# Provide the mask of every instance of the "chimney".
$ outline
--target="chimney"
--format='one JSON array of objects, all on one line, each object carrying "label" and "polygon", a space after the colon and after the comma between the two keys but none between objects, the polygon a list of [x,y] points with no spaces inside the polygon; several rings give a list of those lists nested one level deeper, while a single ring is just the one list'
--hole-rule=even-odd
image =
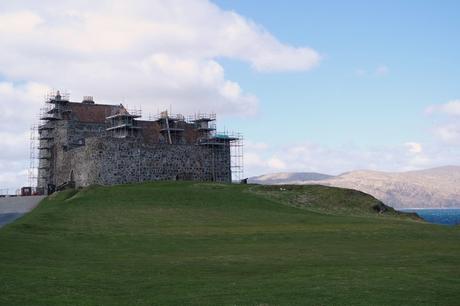
[{"label": "chimney", "polygon": [[82,102],[84,104],[95,104],[94,99],[93,101],[93,96],[84,96]]}]

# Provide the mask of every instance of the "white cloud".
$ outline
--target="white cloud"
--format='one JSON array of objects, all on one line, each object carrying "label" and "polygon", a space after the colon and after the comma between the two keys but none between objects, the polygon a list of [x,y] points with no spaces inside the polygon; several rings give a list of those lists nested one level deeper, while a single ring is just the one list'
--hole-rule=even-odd
[{"label": "white cloud", "polygon": [[452,123],[448,124],[440,125],[434,128],[434,132],[436,136],[437,136],[443,141],[449,144],[460,144],[460,124],[456,123]]},{"label": "white cloud", "polygon": [[[71,90],[73,100],[79,101],[83,95],[94,95],[96,102],[118,103],[123,99],[127,105],[142,105],[144,114],[171,107],[177,113],[215,112],[219,115],[252,115],[258,110],[258,97],[245,91],[237,82],[227,79],[223,66],[218,62],[222,57],[245,62],[258,72],[307,71],[320,63],[320,56],[317,51],[305,46],[298,47],[283,43],[261,26],[235,12],[223,10],[207,0],[180,0],[162,1],[134,0],[94,1],[46,0],[38,1],[0,1],[0,127],[3,146],[0,156],[0,186],[9,181],[16,185],[18,177],[9,175],[21,172],[27,163],[29,126],[34,123],[45,93],[51,88],[67,89]],[[5,167],[13,161],[20,165],[13,168]]]},{"label": "white cloud", "polygon": [[436,123],[432,129],[434,136],[444,144],[452,146],[459,145],[460,143],[460,124],[459,120],[460,112],[460,100],[452,100],[448,102],[441,104],[437,104],[429,106],[424,110],[427,115],[434,116]]},{"label": "white cloud", "polygon": [[279,170],[286,169],[286,165],[284,161],[277,157],[273,157],[268,160],[267,164],[269,168]]},{"label": "white cloud", "polygon": [[434,114],[438,113],[439,114],[443,114],[453,116],[460,116],[460,100],[453,100],[443,104],[433,105],[432,105],[426,108],[425,111],[428,114]]},{"label": "white cloud", "polygon": [[420,143],[412,142],[408,142],[404,144],[410,153],[415,154],[421,153],[423,149],[422,145]]},{"label": "white cloud", "polygon": [[244,157],[244,165],[250,169],[262,169],[266,167],[266,163],[260,154],[253,152],[245,152]]},{"label": "white cloud", "polygon": [[246,140],[248,141],[245,141],[245,149],[251,151],[262,151],[266,150],[270,147],[267,143],[263,142],[255,142],[250,140]]},{"label": "white cloud", "polygon": [[259,152],[254,152],[248,151],[250,152],[245,152],[244,157],[244,164],[248,171],[248,173],[259,173],[262,171],[266,172],[277,171],[282,170],[287,168],[287,167],[284,161],[276,156],[272,156],[268,158],[265,158],[263,153]]},{"label": "white cloud", "polygon": [[0,33],[11,36],[12,35],[24,34],[25,33],[27,34],[44,21],[37,15],[31,12],[27,11],[20,11],[20,12],[0,14]]},{"label": "white cloud", "polygon": [[27,184],[28,180],[28,168],[29,164],[25,161],[13,161],[9,159],[0,159],[0,189],[9,189],[9,194],[13,194],[19,186],[23,186]]},{"label": "white cloud", "polygon": [[15,190],[17,187],[26,185],[28,182],[27,170],[29,164],[30,126],[38,120],[39,109],[43,101],[44,94],[49,88],[41,84],[28,82],[24,84],[16,85],[10,82],[0,82],[0,138],[2,142],[2,149],[0,152],[0,188],[9,188],[10,192]]},{"label": "white cloud", "polygon": [[269,150],[259,151],[253,150],[249,152],[250,159],[245,160],[245,176],[252,176],[281,171],[292,172],[317,172],[329,174],[338,174],[349,171],[363,169],[390,171],[404,171],[421,169],[449,164],[460,164],[460,150],[453,148],[449,151],[435,143],[422,144],[414,142],[408,142],[401,145],[373,147],[360,147],[350,144],[332,147],[305,142],[294,144],[288,144],[276,147],[272,146]]},{"label": "white cloud", "polygon": [[12,136],[17,136],[22,133],[32,125],[38,118],[40,107],[43,103],[44,99],[44,95],[48,89],[50,88],[42,84],[30,82],[22,84],[16,85],[11,82],[0,82],[0,131],[4,132],[13,133]]},{"label": "white cloud", "polygon": [[26,0],[0,3],[0,11],[6,12],[0,16],[0,47],[0,73],[12,80],[32,80],[57,88],[71,89],[75,98],[89,94],[104,100],[113,101],[125,97],[134,103],[143,104],[149,112],[174,104],[176,110],[186,112],[201,109],[212,110],[227,114],[253,114],[257,108],[257,97],[247,93],[235,82],[225,79],[224,68],[216,61],[223,57],[244,61],[259,71],[294,71],[310,69],[319,63],[320,55],[314,50],[307,47],[295,47],[282,43],[262,27],[234,12],[223,10],[210,2],[203,0],[184,1],[180,0],[164,1],[135,0],[129,2],[118,0],[108,2],[72,1],[42,1],[37,6]]}]

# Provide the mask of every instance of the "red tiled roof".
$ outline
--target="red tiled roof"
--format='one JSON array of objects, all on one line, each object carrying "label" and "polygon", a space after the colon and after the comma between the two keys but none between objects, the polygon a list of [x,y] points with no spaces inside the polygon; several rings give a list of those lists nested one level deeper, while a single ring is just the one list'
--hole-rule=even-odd
[{"label": "red tiled roof", "polygon": [[107,117],[111,116],[121,111],[126,112],[126,109],[121,105],[88,104],[78,103],[74,102],[70,102],[69,105],[71,112],[71,116],[75,118],[78,121],[88,123],[104,123]]},{"label": "red tiled roof", "polygon": [[158,142],[160,127],[157,122],[152,121],[136,120],[137,124],[137,126],[141,127],[141,134],[145,142],[146,143],[150,144],[154,143],[158,143]]}]

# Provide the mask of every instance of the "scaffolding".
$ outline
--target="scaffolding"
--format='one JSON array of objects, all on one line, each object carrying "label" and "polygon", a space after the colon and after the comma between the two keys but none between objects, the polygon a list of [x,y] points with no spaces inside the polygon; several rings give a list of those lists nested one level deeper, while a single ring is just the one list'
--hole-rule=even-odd
[{"label": "scaffolding", "polygon": [[49,92],[45,97],[45,107],[42,108],[40,118],[42,120],[49,121],[60,120],[64,119],[65,115],[71,112],[69,106],[70,98],[70,94],[66,92],[60,92],[59,90],[55,91],[54,90]]},{"label": "scaffolding", "polygon": [[38,162],[38,129],[39,125],[35,124],[33,125],[32,125],[30,129],[29,150],[29,160],[28,179],[28,183],[29,187],[37,187],[38,169],[37,160]]},{"label": "scaffolding", "polygon": [[70,112],[70,109],[68,105],[69,101],[69,93],[62,93],[58,90],[59,91],[52,91],[48,92],[45,96],[45,104],[40,110],[40,114],[39,119],[43,122],[47,123],[45,122],[60,120],[64,119],[64,115]]},{"label": "scaffolding", "polygon": [[139,107],[133,107],[127,106],[123,108],[131,115],[135,116],[137,118],[141,118],[142,116],[142,109],[139,105]]},{"label": "scaffolding", "polygon": [[198,141],[206,140],[207,139],[212,138],[215,134],[217,127],[215,122],[216,120],[216,113],[195,113],[197,114],[187,117],[187,123],[192,124],[198,132]]},{"label": "scaffolding", "polygon": [[52,166],[55,166],[53,162],[52,148],[54,144],[54,130],[56,126],[56,121],[66,119],[70,110],[68,103],[70,96],[68,92],[53,91],[48,92],[45,96],[45,102],[39,113],[38,120],[39,124],[35,125],[31,131],[30,150],[29,185],[37,192],[44,192],[44,188],[50,186],[52,173]]},{"label": "scaffolding", "polygon": [[[212,137],[206,139],[202,139],[199,141],[199,145],[207,146],[211,148],[211,175],[210,179],[213,181],[219,181],[219,178],[222,171],[225,170],[222,166],[223,164],[228,163],[230,167],[226,169],[230,172],[232,182],[239,182],[243,179],[244,173],[244,161],[243,157],[244,139],[242,134],[237,132],[232,132],[224,131],[215,133]],[[227,158],[231,158],[228,162]]]},{"label": "scaffolding", "polygon": [[56,90],[52,89],[54,90],[50,90],[45,96],[45,102],[48,103],[53,103],[53,104],[60,101],[67,102],[71,101],[70,100],[70,94],[68,91],[64,91]]},{"label": "scaffolding", "polygon": [[141,118],[142,116],[142,109],[130,109],[128,110],[121,105],[119,111],[115,114],[106,117],[107,122],[108,126],[107,126],[106,130],[112,137],[117,138],[135,137],[139,135],[139,129],[141,129],[137,124],[136,119]]},{"label": "scaffolding", "polygon": [[195,113],[194,115],[188,116],[187,117],[187,122],[192,123],[193,123],[201,121],[216,121],[216,114],[214,113]]},{"label": "scaffolding", "polygon": [[[216,113],[197,113],[193,115],[185,117],[179,114],[169,114],[167,110],[154,115],[149,115],[149,120],[158,122],[161,128],[160,131],[169,144],[177,143],[177,139],[180,138],[181,134],[184,130],[180,124],[191,124],[198,133],[197,144],[210,147],[211,149],[211,168],[210,179],[217,182],[219,175],[219,171],[224,170],[220,167],[225,161],[226,156],[230,158],[230,163],[231,181],[238,182],[242,180],[244,176],[244,139],[242,133],[225,131],[221,132],[217,132],[216,125]],[[175,135],[176,141],[174,139]]]},{"label": "scaffolding", "polygon": [[182,121],[186,121],[186,118],[181,114],[173,114],[165,110],[166,111],[162,111],[156,114],[149,114],[149,120],[154,121],[162,120],[166,118],[168,118],[171,120]]},{"label": "scaffolding", "polygon": [[180,144],[184,142],[184,136],[185,126],[187,122],[184,116],[180,114],[169,114],[167,110],[166,110],[154,116],[150,116],[150,120],[158,122],[160,126],[160,134],[163,140],[168,144]]},{"label": "scaffolding", "polygon": [[[200,145],[207,146],[212,157],[204,163],[212,163],[211,167],[203,167],[203,177],[210,180],[226,182],[231,181],[236,182],[241,180],[244,175],[244,160],[243,155],[244,141],[242,133],[217,132],[215,113],[198,113],[185,117],[180,114],[170,114],[167,110],[154,115],[149,115],[148,120],[158,123],[153,125],[152,130],[156,133],[160,133],[159,142],[171,145],[181,144]],[[59,127],[58,120],[70,120],[69,94],[56,91],[47,94],[45,98],[45,106],[41,109],[38,118],[40,123],[31,127],[30,146],[29,187],[49,187],[53,180],[56,170],[55,157],[56,159],[55,140],[57,136],[55,129]],[[121,105],[105,108],[106,127],[101,129],[104,134],[119,138],[143,136],[141,129],[146,126],[137,120],[142,117],[142,109],[131,108]],[[86,96],[82,99],[84,104],[94,104],[93,97]]]},{"label": "scaffolding", "polygon": [[230,133],[230,137],[233,139],[230,143],[230,154],[231,162],[232,182],[240,182],[244,177],[244,138],[242,133],[237,132],[235,133]]},{"label": "scaffolding", "polygon": [[45,105],[45,107],[42,107],[40,110],[40,120],[45,121],[51,121],[58,120],[62,119],[61,113],[57,111],[57,109],[51,105]]}]

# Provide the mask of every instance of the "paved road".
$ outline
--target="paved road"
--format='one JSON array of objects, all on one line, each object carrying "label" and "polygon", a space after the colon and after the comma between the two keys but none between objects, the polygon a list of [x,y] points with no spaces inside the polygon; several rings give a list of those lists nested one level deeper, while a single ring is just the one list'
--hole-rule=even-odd
[{"label": "paved road", "polygon": [[35,208],[38,204],[45,196],[31,196],[29,197],[12,197],[0,198],[0,228],[4,225],[12,222],[26,213],[30,211]]}]

